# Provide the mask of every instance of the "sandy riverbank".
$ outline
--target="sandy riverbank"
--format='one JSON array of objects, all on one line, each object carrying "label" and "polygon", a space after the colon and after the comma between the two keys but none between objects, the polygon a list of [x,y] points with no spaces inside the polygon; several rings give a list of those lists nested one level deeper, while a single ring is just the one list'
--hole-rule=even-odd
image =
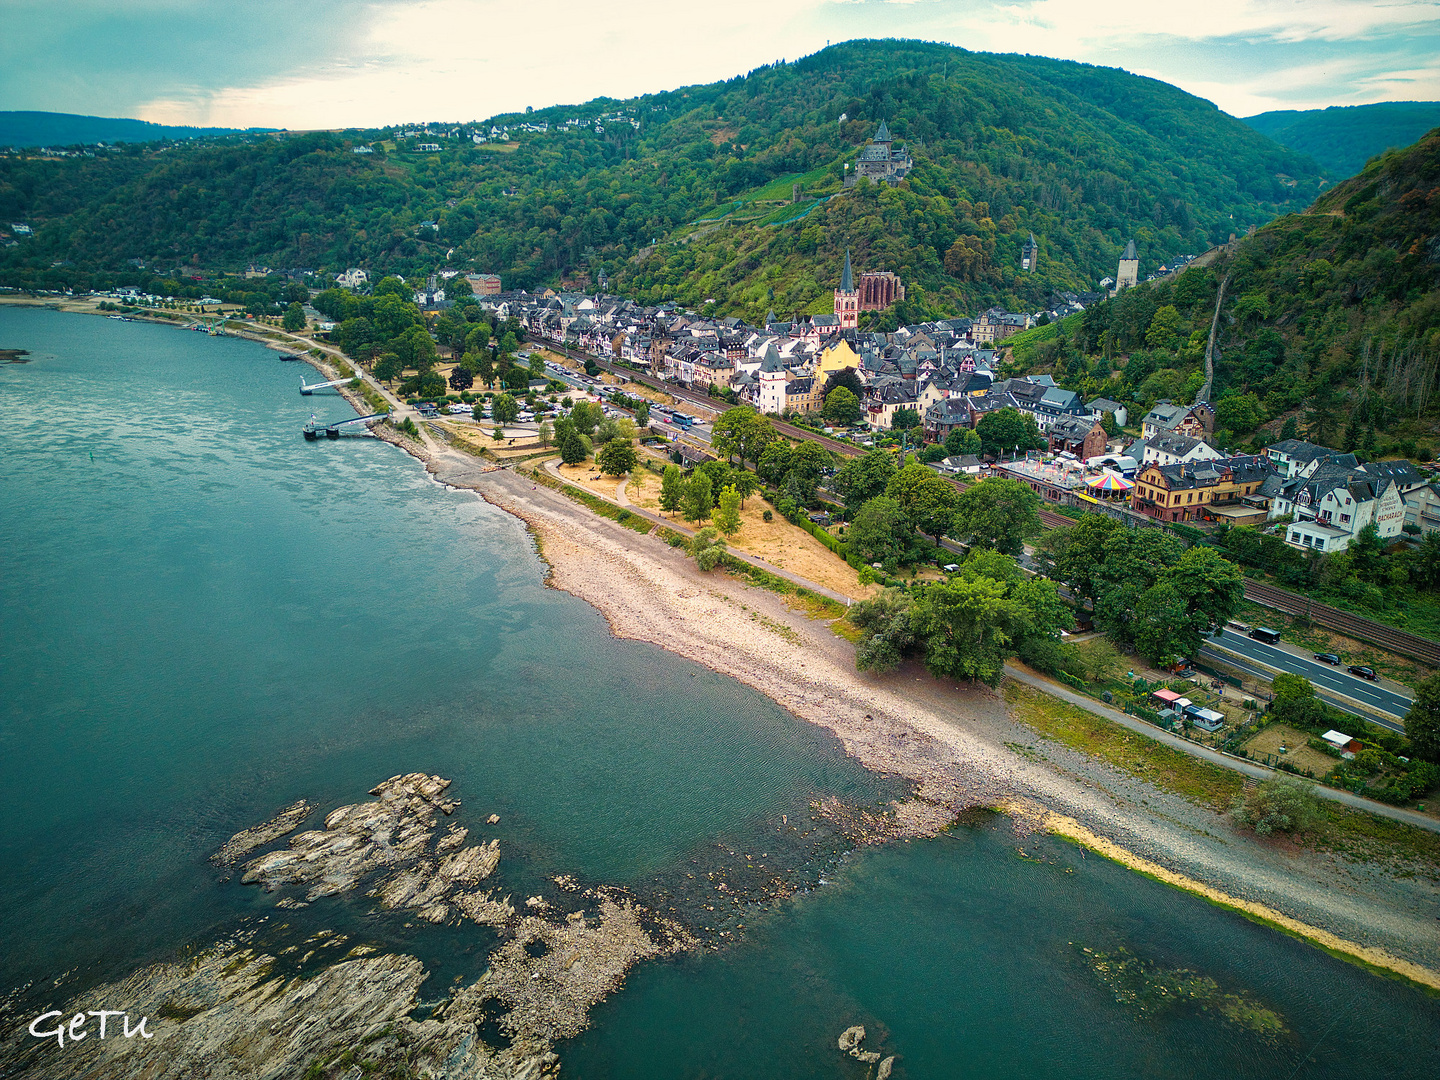
[{"label": "sandy riverbank", "polygon": [[1012,747],[1037,741],[1033,732],[1012,720],[1000,696],[986,688],[948,686],[911,667],[878,679],[854,671],[852,646],[820,624],[786,608],[783,598],[718,573],[703,574],[679,550],[589,513],[575,503],[508,470],[485,473],[475,459],[443,447],[425,450],[405,441],[440,482],[470,489],[528,523],[541,547],[555,585],[600,609],[615,635],[654,643],[755,687],[797,716],[832,730],[861,764],[913,781],[916,797],[897,809],[894,822],[876,837],[933,835],[966,808],[1011,806],[1016,799],[1032,800],[1053,816],[1017,815],[1017,829],[1040,828],[1074,836],[1057,824],[1068,818],[1095,841],[1088,846],[1163,879],[1239,910],[1252,903],[1274,923],[1332,949],[1440,988],[1440,889],[1420,878],[1402,879],[1361,865],[1269,844],[1235,831],[1224,817],[1055,744],[1021,755]]}]

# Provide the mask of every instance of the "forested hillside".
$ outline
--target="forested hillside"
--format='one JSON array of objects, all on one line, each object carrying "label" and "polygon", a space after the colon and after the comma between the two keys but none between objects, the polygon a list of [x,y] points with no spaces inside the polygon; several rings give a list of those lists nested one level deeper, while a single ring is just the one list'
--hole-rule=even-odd
[{"label": "forested hillside", "polygon": [[140,142],[222,136],[238,133],[236,129],[161,125],[134,119],[112,118],[38,111],[0,111],[0,147],[63,147],[78,144]]},{"label": "forested hillside", "polygon": [[1222,311],[1214,393],[1222,442],[1257,444],[1297,435],[1371,456],[1399,453],[1428,460],[1435,453],[1440,422],[1440,128],[1409,148],[1384,154],[1362,173],[1322,195],[1308,212],[1280,218],[1247,239],[1238,241],[1208,266],[1191,268],[1173,280],[1144,284],[1069,319],[1018,338],[1017,354],[1029,363],[1052,367],[1064,382],[1091,393],[1133,401],[1146,407],[1158,399],[1191,400],[1203,381],[1203,355],[1220,283],[1228,279]]},{"label": "forested hillside", "polygon": [[[467,126],[459,139],[440,127],[439,153],[422,153],[392,130],[239,138],[204,146],[128,147],[121,153],[51,161],[17,154],[0,158],[0,223],[28,223],[35,233],[4,249],[0,278],[14,285],[86,284],[138,260],[166,272],[179,264],[232,272],[252,262],[333,272],[351,265],[412,276],[446,265],[501,274],[509,287],[589,280],[603,268],[614,287],[651,301],[669,298],[753,317],[825,306],[847,244],[861,268],[899,271],[911,288],[908,315],[971,310],[991,302],[1038,304],[1054,289],[1093,289],[1131,236],[1141,248],[1143,270],[1309,204],[1322,183],[1314,164],[1173,86],[1110,69],[1034,57],[981,55],[938,44],[859,41],[730,80],[622,102],[604,100]],[[883,118],[916,159],[915,172],[896,189],[863,189],[819,202],[840,189],[844,166]],[[547,133],[512,131],[512,143],[475,145],[466,136],[493,123],[551,125]],[[1019,272],[1019,247],[1032,230],[1041,244],[1038,272]],[[786,206],[796,182],[802,202]],[[727,223],[694,223],[728,214]]]},{"label": "forested hillside", "polygon": [[1358,106],[1333,106],[1325,109],[1272,111],[1245,118],[1244,122],[1281,145],[1310,156],[1336,181],[1350,177],[1361,171],[1369,159],[1387,150],[1408,146],[1440,123],[1440,102],[1387,102]]}]

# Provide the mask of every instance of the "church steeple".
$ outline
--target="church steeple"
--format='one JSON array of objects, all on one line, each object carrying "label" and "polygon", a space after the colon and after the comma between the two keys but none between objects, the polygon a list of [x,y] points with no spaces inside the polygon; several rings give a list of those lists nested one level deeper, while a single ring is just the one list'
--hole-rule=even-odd
[{"label": "church steeple", "polygon": [[878,128],[873,137],[873,141],[877,143],[889,143],[893,141],[889,130],[886,121],[882,119]]},{"label": "church steeple", "polygon": [[854,286],[851,256],[848,246],[840,283],[834,294],[834,311],[839,320],[841,329],[855,329],[858,325],[859,295]]}]

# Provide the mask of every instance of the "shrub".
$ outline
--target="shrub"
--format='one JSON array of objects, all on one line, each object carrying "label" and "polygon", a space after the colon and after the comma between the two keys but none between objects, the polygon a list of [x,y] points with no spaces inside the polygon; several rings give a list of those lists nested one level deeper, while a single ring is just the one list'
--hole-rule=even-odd
[{"label": "shrub", "polygon": [[1274,776],[1264,781],[1254,789],[1237,797],[1231,808],[1232,815],[1240,827],[1252,829],[1257,835],[1266,836],[1278,831],[1296,834],[1313,830],[1320,822],[1322,815],[1313,785],[1290,777]]},{"label": "shrub", "polygon": [[767,509],[762,512],[762,519],[766,522],[772,522],[774,517],[773,510]]}]

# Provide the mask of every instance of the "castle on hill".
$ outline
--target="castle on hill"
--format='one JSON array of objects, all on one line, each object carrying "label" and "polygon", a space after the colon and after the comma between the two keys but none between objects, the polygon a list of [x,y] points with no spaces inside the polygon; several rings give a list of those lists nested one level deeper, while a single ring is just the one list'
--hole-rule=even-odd
[{"label": "castle on hill", "polygon": [[854,186],[862,176],[878,183],[883,182],[896,186],[913,169],[914,163],[903,144],[896,150],[887,123],[882,119],[870,143],[858,154],[854,170],[845,179],[845,187]]}]

